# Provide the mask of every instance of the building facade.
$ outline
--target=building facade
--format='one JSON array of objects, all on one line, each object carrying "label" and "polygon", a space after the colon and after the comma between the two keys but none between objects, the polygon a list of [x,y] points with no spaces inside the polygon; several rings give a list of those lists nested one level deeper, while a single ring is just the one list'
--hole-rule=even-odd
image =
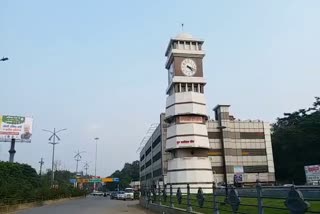
[{"label": "building facade", "polygon": [[194,187],[212,187],[212,182],[242,183],[248,183],[255,182],[257,178],[262,182],[267,182],[271,183],[275,181],[273,159],[269,124],[261,121],[244,121],[236,120],[229,112],[229,105],[219,105],[214,108],[215,120],[209,120],[204,92],[204,88],[206,83],[203,77],[203,69],[202,60],[205,54],[202,48],[204,40],[194,39],[190,34],[181,34],[170,40],[166,53],[166,68],[168,72],[168,82],[166,108],[166,112],[160,115],[160,123],[140,152],[140,174],[141,186],[157,185],[159,182],[179,186],[189,183]]},{"label": "building facade", "polygon": [[[254,183],[258,179],[263,183],[268,183],[273,184],[275,181],[275,174],[271,142],[270,125],[266,122],[258,120],[243,120],[235,119],[229,112],[230,105],[219,105],[214,109],[215,119],[208,120],[206,124],[207,128],[210,147],[208,151],[208,156],[211,163],[211,171],[213,175],[213,180],[217,183],[224,183],[227,178],[228,184],[241,183]],[[164,120],[164,114],[161,114],[159,125],[153,136],[143,148],[140,153],[140,178],[142,186],[147,186],[164,182],[168,184],[168,161],[172,158],[172,154],[166,151],[166,133],[167,125]],[[159,151],[161,155],[159,160]]]}]

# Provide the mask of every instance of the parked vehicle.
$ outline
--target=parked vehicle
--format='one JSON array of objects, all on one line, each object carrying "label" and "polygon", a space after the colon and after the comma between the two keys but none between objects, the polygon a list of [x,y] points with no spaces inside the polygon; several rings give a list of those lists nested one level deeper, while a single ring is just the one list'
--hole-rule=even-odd
[{"label": "parked vehicle", "polygon": [[118,192],[117,191],[113,191],[112,193],[111,191],[110,198],[111,199],[117,199],[117,196]]},{"label": "parked vehicle", "polygon": [[91,193],[91,195],[96,196],[103,196],[104,195],[103,192],[97,191],[95,191]]},{"label": "parked vehicle", "polygon": [[126,199],[125,192],[123,191],[119,191],[117,194],[117,199],[120,200],[125,200]]},{"label": "parked vehicle", "polygon": [[134,192],[132,188],[126,188],[125,191],[125,199],[129,199],[134,200]]}]

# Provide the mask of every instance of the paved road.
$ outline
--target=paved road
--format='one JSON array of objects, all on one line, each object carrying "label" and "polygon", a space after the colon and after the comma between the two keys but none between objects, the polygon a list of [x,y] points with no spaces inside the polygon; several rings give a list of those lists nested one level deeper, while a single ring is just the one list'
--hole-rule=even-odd
[{"label": "paved road", "polygon": [[16,213],[19,214],[109,214],[107,213],[114,214],[120,213],[141,214],[151,214],[151,213],[143,209],[138,206],[138,201],[125,201],[111,200],[108,198],[97,196],[99,197],[88,196],[90,197],[85,198],[70,200],[53,205],[47,205],[40,207],[24,210]]}]

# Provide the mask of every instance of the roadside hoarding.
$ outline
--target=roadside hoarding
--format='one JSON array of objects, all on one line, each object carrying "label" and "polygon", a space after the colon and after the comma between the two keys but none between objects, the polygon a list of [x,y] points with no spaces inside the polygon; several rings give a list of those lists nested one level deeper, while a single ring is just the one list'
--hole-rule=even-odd
[{"label": "roadside hoarding", "polygon": [[234,166],[234,182],[237,183],[242,183],[243,181],[243,175],[244,171],[243,166]]},{"label": "roadside hoarding", "polygon": [[113,182],[113,178],[107,177],[109,178],[102,178],[102,182],[107,183]]},{"label": "roadside hoarding", "polygon": [[20,116],[0,115],[0,142],[6,142],[10,141],[15,138],[16,142],[22,142],[31,143],[32,133],[33,118],[29,117]]},{"label": "roadside hoarding", "polygon": [[312,184],[315,183],[320,182],[320,165],[308,165],[310,166],[305,166],[304,168],[305,170],[306,180],[308,184]]}]

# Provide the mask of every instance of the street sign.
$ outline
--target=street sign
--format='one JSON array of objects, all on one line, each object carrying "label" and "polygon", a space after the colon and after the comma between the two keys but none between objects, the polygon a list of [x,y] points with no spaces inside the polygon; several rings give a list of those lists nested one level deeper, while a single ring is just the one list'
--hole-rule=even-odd
[{"label": "street sign", "polygon": [[94,179],[90,179],[89,182],[92,183],[98,183],[103,181],[99,178],[92,178]]},{"label": "street sign", "polygon": [[118,178],[113,178],[113,182],[120,182],[120,179]]},{"label": "street sign", "polygon": [[106,183],[110,183],[113,182],[113,178],[104,178],[103,177],[102,182]]},{"label": "street sign", "polygon": [[82,178],[76,180],[78,181],[76,182],[81,183],[88,183],[89,181],[89,179],[80,179]]},{"label": "street sign", "polygon": [[69,179],[69,182],[73,184],[77,182],[77,179]]}]

